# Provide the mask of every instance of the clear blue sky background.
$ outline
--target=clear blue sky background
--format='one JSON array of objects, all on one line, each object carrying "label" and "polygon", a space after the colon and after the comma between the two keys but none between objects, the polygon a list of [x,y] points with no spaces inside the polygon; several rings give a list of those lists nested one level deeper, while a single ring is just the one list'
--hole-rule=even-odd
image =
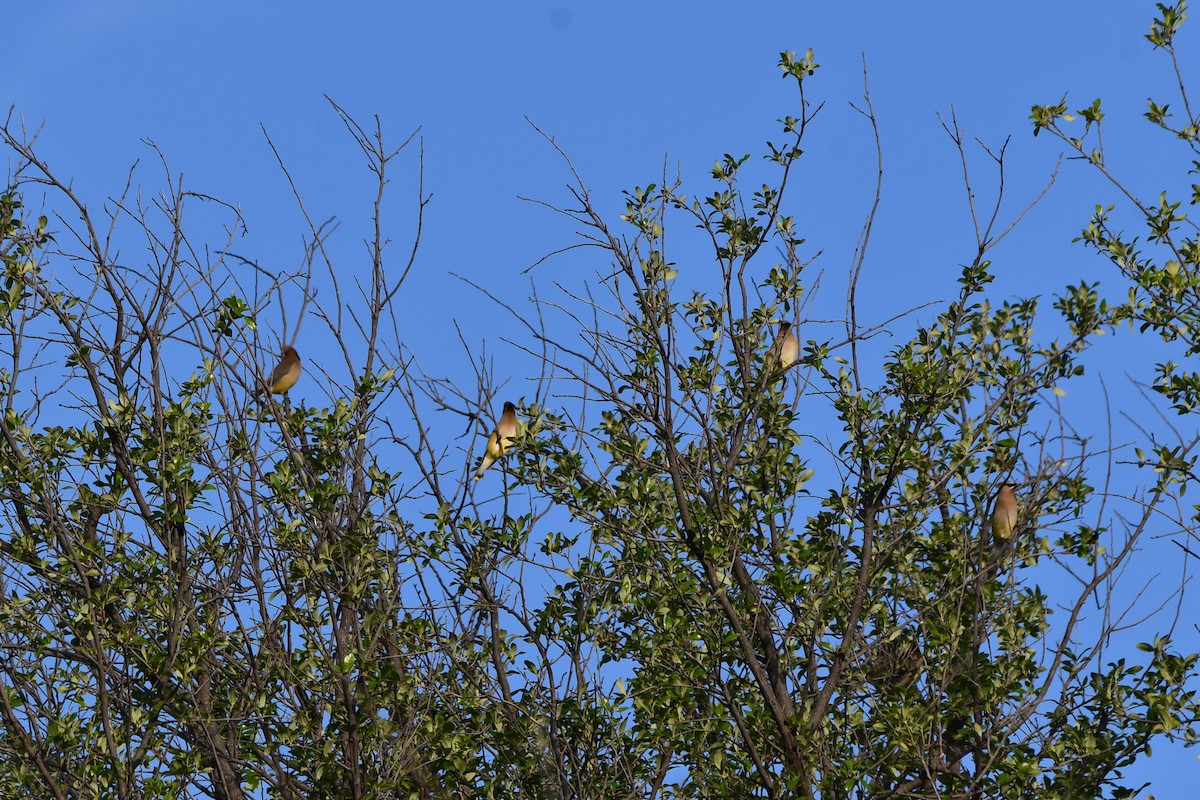
[{"label": "clear blue sky background", "polygon": [[[840,314],[846,271],[873,191],[874,155],[869,129],[848,103],[861,99],[864,53],[884,145],[885,189],[861,297],[868,322],[955,292],[954,279],[974,254],[958,159],[935,114],[955,109],[964,131],[997,147],[1011,134],[1008,213],[1014,212],[1044,185],[1060,152],[1049,136],[1033,139],[1027,119],[1031,104],[1056,101],[1068,92],[1074,108],[1103,96],[1111,165],[1147,197],[1182,183],[1187,160],[1139,118],[1148,95],[1172,100],[1170,63],[1143,39],[1155,8],[1151,2],[876,3],[554,2],[494,3],[133,2],[49,1],[5,9],[6,55],[0,103],[13,104],[29,125],[45,124],[39,152],[94,205],[121,188],[130,163],[143,158],[142,182],[160,189],[160,176],[142,137],[154,140],[190,187],[241,205],[251,231],[237,250],[266,264],[298,266],[304,227],[259,126],[265,125],[292,171],[315,219],[337,215],[344,223],[334,243],[344,258],[360,258],[370,212],[370,180],[352,143],[322,97],[326,93],[367,125],[376,113],[395,144],[420,125],[425,146],[426,190],[433,193],[417,267],[399,302],[411,305],[406,341],[427,365],[444,362],[447,376],[466,381],[453,325],[474,343],[486,339],[504,365],[503,337],[522,338],[521,328],[449,272],[458,272],[519,305],[530,292],[520,272],[548,253],[574,242],[572,225],[517,196],[567,204],[565,166],[523,118],[528,116],[565,148],[613,222],[622,208],[620,190],[660,180],[665,158],[692,195],[708,190],[707,172],[722,153],[760,153],[765,138],[779,139],[776,118],[797,112],[793,87],[779,78],[778,51],[814,49],[821,68],[811,84],[812,99],[827,101],[807,140],[788,206],[820,257],[827,295],[812,306],[812,319]],[[1116,193],[1078,164],[1067,164],[1047,199],[996,253],[996,300],[1053,291],[1082,280],[1105,280],[1116,295],[1114,270],[1071,241],[1096,203],[1116,201]],[[1087,396],[1101,373],[1124,408],[1139,409],[1124,376],[1151,377],[1135,337],[1124,333],[1092,356],[1093,375],[1068,389],[1065,409],[1094,433],[1103,426]],[[1194,797],[1200,771],[1193,752],[1162,747],[1142,769],[1160,798]],[[415,159],[399,164],[389,206],[399,261],[413,218]],[[594,254],[552,261],[532,272],[541,287],[568,271],[602,268]],[[1180,42],[1200,87],[1200,20],[1191,20]],[[981,197],[993,187],[985,158],[972,164]]]}]

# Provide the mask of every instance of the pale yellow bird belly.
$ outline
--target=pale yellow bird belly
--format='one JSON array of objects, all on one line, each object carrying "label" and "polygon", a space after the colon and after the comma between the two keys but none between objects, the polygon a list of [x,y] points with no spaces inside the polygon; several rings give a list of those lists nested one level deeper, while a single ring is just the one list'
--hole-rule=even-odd
[{"label": "pale yellow bird belly", "polygon": [[270,389],[271,392],[277,394],[285,393],[296,384],[300,376],[300,369],[298,368],[287,372],[274,382]]},{"label": "pale yellow bird belly", "polygon": [[993,535],[997,538],[1003,539],[1007,539],[1011,538],[1017,515],[1015,511],[998,511],[994,516],[992,522]]},{"label": "pale yellow bird belly", "polygon": [[504,453],[508,446],[511,440],[506,437],[502,437],[497,433],[493,433],[489,438],[486,448],[486,453],[492,461],[499,459]]}]

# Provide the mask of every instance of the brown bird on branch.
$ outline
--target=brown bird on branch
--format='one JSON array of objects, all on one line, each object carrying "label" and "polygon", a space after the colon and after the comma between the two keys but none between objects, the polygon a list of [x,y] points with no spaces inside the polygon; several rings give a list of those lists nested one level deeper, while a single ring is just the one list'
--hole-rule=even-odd
[{"label": "brown bird on branch", "polygon": [[257,395],[262,396],[268,393],[277,394],[285,394],[295,385],[302,373],[302,367],[301,360],[293,346],[285,345],[282,350],[282,359],[264,382],[264,386],[258,390]]},{"label": "brown bird on branch", "polygon": [[1013,533],[1018,519],[1018,504],[1014,492],[1015,485],[1006,481],[1000,488],[996,496],[991,521],[994,548],[1006,548],[1011,546]]},{"label": "brown bird on branch", "polygon": [[790,322],[781,322],[778,334],[765,359],[768,371],[772,372],[784,370],[797,362],[799,354],[799,343]]},{"label": "brown bird on branch", "polygon": [[515,406],[510,402],[506,402],[503,407],[503,411],[501,417],[487,442],[481,463],[475,475],[475,481],[481,480],[486,470],[505,453],[516,435],[517,420]]}]

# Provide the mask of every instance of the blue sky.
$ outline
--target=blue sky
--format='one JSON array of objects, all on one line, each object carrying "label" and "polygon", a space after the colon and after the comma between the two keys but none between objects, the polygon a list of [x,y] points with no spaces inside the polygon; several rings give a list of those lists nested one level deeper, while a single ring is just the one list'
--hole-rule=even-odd
[{"label": "blue sky", "polygon": [[[995,146],[1012,133],[1009,197],[1015,205],[1042,186],[1058,153],[1053,143],[1031,139],[1026,119],[1031,103],[1055,101],[1069,90],[1080,103],[1102,94],[1110,107],[1113,147],[1125,118],[1141,113],[1148,84],[1168,78],[1168,64],[1142,41],[1152,6],[1113,2],[1087,15],[1056,4],[1029,3],[966,13],[959,4],[883,4],[862,17],[795,4],[756,4],[748,18],[719,3],[669,4],[373,4],[337,13],[311,3],[197,4],[50,2],[26,9],[24,31],[10,52],[6,97],[32,125],[45,120],[41,151],[93,199],[115,190],[132,161],[151,155],[139,139],[152,138],[190,187],[240,203],[252,231],[242,250],[295,263],[298,256],[298,215],[258,126],[265,125],[287,161],[315,217],[339,216],[345,243],[358,243],[370,181],[323,93],[365,122],[376,113],[396,143],[420,125],[424,137],[427,188],[434,193],[413,291],[454,297],[467,337],[495,331],[495,321],[471,313],[468,292],[446,272],[459,272],[519,299],[528,291],[513,275],[571,239],[571,227],[517,197],[566,202],[564,165],[526,123],[525,116],[558,139],[609,211],[619,210],[620,190],[659,179],[666,160],[699,192],[715,157],[754,151],[777,132],[776,118],[794,111],[794,94],[775,68],[779,50],[814,48],[821,67],[812,95],[828,102],[808,140],[793,192],[829,272],[845,271],[870,197],[874,164],[869,131],[847,102],[861,98],[864,53],[884,141],[885,187],[866,297],[911,305],[940,296],[971,247],[956,156],[935,115],[955,109],[965,131]],[[1043,208],[1011,242],[1084,275],[1101,267],[1081,249],[1068,246],[1101,188],[1083,169],[1068,170]],[[397,185],[391,213],[401,239],[412,192]],[[1020,264],[1001,271],[1000,292],[1026,291]],[[889,253],[904,252],[904,272],[921,271],[920,280],[904,280]],[[443,338],[446,330],[425,324],[414,334]]]},{"label": "blue sky", "polygon": [[[765,138],[778,138],[776,118],[796,112],[793,88],[778,77],[778,51],[812,48],[821,67],[811,86],[812,99],[826,102],[808,137],[789,200],[828,284],[812,316],[834,319],[855,243],[873,192],[874,154],[869,129],[848,103],[861,99],[864,55],[884,146],[884,198],[864,276],[863,308],[874,321],[953,293],[960,266],[974,255],[957,157],[936,116],[954,109],[965,132],[997,147],[1011,134],[1007,214],[1029,201],[1047,180],[1061,149],[1048,137],[1030,136],[1029,106],[1069,95],[1074,108],[1103,96],[1111,165],[1149,196],[1180,183],[1187,163],[1140,119],[1148,94],[1170,98],[1171,65],[1143,39],[1155,8],[1150,2],[878,3],[499,3],[125,2],[32,2],[6,14],[10,32],[0,104],[14,106],[31,127],[45,122],[39,152],[94,205],[121,186],[131,163],[142,158],[140,181],[160,187],[158,168],[141,138],[153,139],[189,187],[240,204],[251,230],[238,251],[295,268],[301,253],[302,221],[259,127],[268,129],[317,220],[336,215],[344,223],[333,244],[346,259],[361,254],[370,211],[370,179],[325,94],[366,124],[375,114],[395,144],[420,126],[430,204],[419,259],[405,291],[413,305],[405,340],[428,363],[444,363],[447,376],[466,380],[454,327],[504,356],[503,338],[520,338],[521,327],[449,273],[460,273],[517,305],[530,294],[522,269],[575,240],[571,224],[518,196],[566,205],[569,173],[525,118],[557,138],[613,221],[623,207],[620,190],[660,180],[664,164],[680,172],[691,195],[708,190],[707,173],[720,154],[759,152]],[[996,300],[1056,290],[1081,280],[1116,280],[1111,268],[1072,241],[1095,204],[1116,201],[1115,192],[1079,165],[1067,163],[1046,200],[997,251]],[[1200,772],[1194,754],[1162,747],[1146,769],[1159,797],[1186,797]],[[1125,372],[1150,377],[1136,338],[1124,334],[1092,357],[1117,393]],[[389,206],[398,257],[413,223],[415,158],[399,162]],[[531,273],[543,286],[567,272],[598,269],[594,255],[549,260]],[[1193,74],[1200,75],[1200,37],[1193,19],[1179,42]],[[985,158],[972,164],[982,196],[992,185]],[[1088,389],[1070,389],[1067,405]]]}]

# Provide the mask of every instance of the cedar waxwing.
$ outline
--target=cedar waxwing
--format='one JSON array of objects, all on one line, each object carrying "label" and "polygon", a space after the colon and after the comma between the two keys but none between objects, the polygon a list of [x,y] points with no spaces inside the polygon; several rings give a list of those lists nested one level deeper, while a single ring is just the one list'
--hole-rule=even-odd
[{"label": "cedar waxwing", "polygon": [[510,402],[505,402],[501,417],[487,442],[481,463],[475,475],[475,480],[481,480],[485,472],[494,462],[500,458],[511,444],[517,432],[517,422],[515,406]]},{"label": "cedar waxwing", "polygon": [[302,370],[301,360],[293,347],[285,345],[282,351],[282,359],[264,382],[265,386],[259,389],[258,395],[264,395],[268,392],[276,394],[283,394],[287,392],[293,387],[300,377]]},{"label": "cedar waxwing", "polygon": [[790,323],[785,321],[780,323],[778,335],[767,355],[766,364],[769,371],[785,370],[798,360],[799,350],[799,343]]},{"label": "cedar waxwing", "polygon": [[1015,485],[1006,481],[1000,488],[996,496],[991,522],[993,537],[993,546],[1000,547],[1010,544],[1018,516],[1018,504],[1013,490]]}]

